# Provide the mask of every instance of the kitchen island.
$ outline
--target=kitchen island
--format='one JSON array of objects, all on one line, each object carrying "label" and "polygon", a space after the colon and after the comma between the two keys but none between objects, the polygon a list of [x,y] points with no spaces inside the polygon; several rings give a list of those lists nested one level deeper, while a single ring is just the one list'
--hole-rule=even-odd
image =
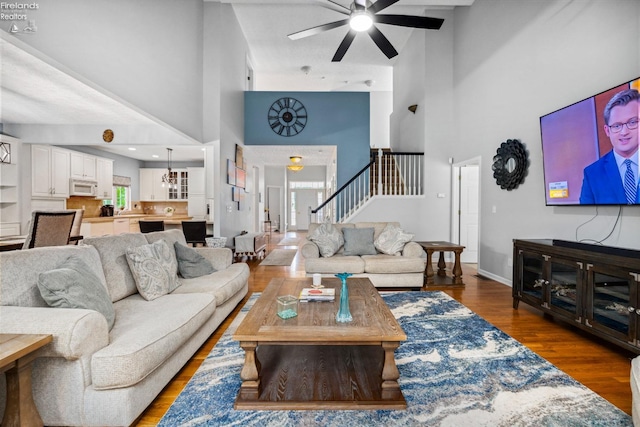
[{"label": "kitchen island", "polygon": [[[124,214],[110,217],[94,217],[84,218],[81,227],[81,234],[86,237],[90,237],[121,234],[127,232],[140,232],[139,223],[140,220],[151,220],[156,221],[160,220],[164,221],[165,229],[169,229],[182,228],[182,221],[192,220],[193,217],[185,215],[177,215],[169,216],[165,215],[133,214]],[[210,232],[212,235],[213,222],[207,222],[208,229],[211,228]]]}]

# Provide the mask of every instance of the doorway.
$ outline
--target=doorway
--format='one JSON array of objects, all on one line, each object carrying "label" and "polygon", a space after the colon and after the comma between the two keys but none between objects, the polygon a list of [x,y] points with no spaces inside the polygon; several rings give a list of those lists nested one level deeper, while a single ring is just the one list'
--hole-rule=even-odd
[{"label": "doorway", "polygon": [[452,170],[454,186],[453,193],[452,242],[465,246],[461,256],[461,262],[470,263],[478,263],[479,243],[480,181],[480,158],[478,157],[466,161],[454,164]]},{"label": "doorway", "polygon": [[282,208],[282,196],[283,188],[278,186],[267,186],[267,194],[266,205],[268,210],[265,216],[265,220],[271,220],[271,226],[273,231],[279,231],[282,229],[281,226],[280,221],[282,213],[281,206]]},{"label": "doorway", "polygon": [[311,210],[319,205],[319,200],[322,201],[322,192],[314,189],[296,189],[291,191],[291,208],[292,206],[291,219],[295,218],[295,222],[292,221],[291,228],[293,230],[308,230],[311,216]]}]

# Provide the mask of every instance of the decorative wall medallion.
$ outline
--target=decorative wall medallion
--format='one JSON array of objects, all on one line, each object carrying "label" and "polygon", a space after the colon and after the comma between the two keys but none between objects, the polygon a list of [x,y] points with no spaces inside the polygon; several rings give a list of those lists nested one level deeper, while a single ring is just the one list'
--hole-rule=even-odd
[{"label": "decorative wall medallion", "polygon": [[0,142],[0,163],[11,163],[11,147],[9,143],[4,143]]},{"label": "decorative wall medallion", "polygon": [[108,143],[112,142],[114,138],[114,132],[110,129],[106,129],[103,133],[103,140]]},{"label": "decorative wall medallion", "polygon": [[511,190],[516,188],[523,182],[526,175],[529,164],[528,153],[524,145],[519,140],[513,139],[509,139],[503,142],[497,150],[497,154],[493,158],[492,170],[494,171],[493,175],[497,183],[502,189]]},{"label": "decorative wall medallion", "polygon": [[302,131],[306,125],[307,119],[307,110],[301,102],[293,98],[287,97],[283,97],[274,102],[269,109],[268,114],[268,118],[269,124],[272,130],[279,135],[287,137],[294,136]]}]

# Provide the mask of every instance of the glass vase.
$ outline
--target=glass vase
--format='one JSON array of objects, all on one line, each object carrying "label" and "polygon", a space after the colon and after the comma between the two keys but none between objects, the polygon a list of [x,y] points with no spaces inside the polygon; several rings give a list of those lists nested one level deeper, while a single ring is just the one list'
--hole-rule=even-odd
[{"label": "glass vase", "polygon": [[353,274],[347,273],[340,273],[335,275],[337,277],[341,280],[342,284],[340,295],[339,308],[336,317],[336,322],[351,322],[353,319],[349,309],[349,297],[348,292],[347,283],[346,279]]}]

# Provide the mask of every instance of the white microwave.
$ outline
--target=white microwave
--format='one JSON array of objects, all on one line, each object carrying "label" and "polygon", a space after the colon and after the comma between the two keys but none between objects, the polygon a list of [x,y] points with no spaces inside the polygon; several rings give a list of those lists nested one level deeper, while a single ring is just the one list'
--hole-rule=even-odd
[{"label": "white microwave", "polygon": [[97,192],[97,181],[86,180],[70,179],[70,196],[86,196],[95,197]]}]

